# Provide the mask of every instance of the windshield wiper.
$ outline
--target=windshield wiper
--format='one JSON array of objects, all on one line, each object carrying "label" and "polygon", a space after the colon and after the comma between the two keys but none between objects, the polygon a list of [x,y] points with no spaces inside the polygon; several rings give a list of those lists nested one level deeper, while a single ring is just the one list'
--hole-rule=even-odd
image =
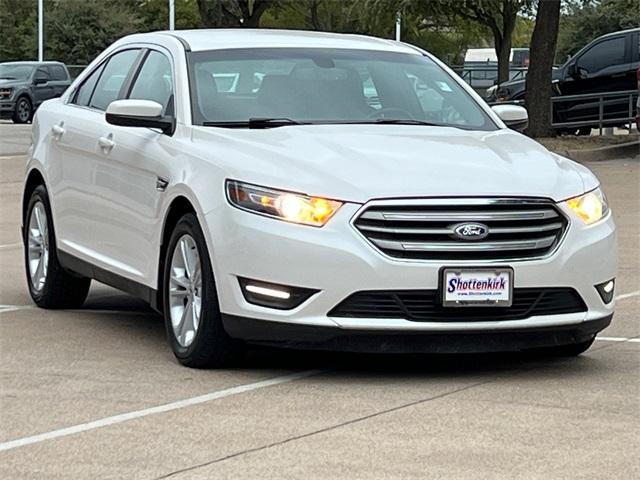
[{"label": "windshield wiper", "polygon": [[17,77],[5,76],[0,76],[0,79],[11,80],[15,80],[16,78]]},{"label": "windshield wiper", "polygon": [[211,122],[203,122],[203,126],[209,126],[225,128],[239,128],[260,129],[273,128],[291,125],[306,125],[310,123],[293,120],[288,118],[251,118],[247,121]]},{"label": "windshield wiper", "polygon": [[425,121],[412,119],[391,119],[381,118],[373,121],[370,123],[381,124],[388,124],[409,125],[413,125],[434,126],[443,126],[445,125]]}]

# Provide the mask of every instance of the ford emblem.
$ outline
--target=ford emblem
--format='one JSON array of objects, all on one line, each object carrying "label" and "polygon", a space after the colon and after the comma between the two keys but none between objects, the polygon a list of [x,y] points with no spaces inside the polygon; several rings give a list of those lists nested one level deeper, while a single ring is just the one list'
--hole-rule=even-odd
[{"label": "ford emblem", "polygon": [[454,227],[454,233],[457,238],[463,240],[481,240],[487,237],[489,233],[489,229],[486,225],[479,223],[462,223]]}]

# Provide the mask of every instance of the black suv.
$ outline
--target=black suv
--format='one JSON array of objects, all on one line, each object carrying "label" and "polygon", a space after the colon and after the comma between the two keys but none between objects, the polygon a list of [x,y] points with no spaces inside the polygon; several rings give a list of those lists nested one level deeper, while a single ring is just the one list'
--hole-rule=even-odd
[{"label": "black suv", "polygon": [[0,118],[10,118],[16,123],[26,123],[30,121],[36,108],[45,100],[61,96],[71,83],[69,73],[65,65],[59,62],[9,62],[0,64]]},{"label": "black suv", "polygon": [[[640,65],[640,28],[606,34],[594,40],[579,51],[562,66],[554,70],[552,76],[554,87],[554,95],[563,96],[609,92],[622,92],[636,89],[636,72]],[[586,133],[598,126],[599,110],[599,100],[597,99],[561,101],[554,106],[554,122],[581,122],[574,128],[563,128],[568,131],[579,129],[579,133]],[[629,96],[620,96],[611,98],[603,98],[603,125],[624,125],[624,119],[629,118]],[[525,101],[525,79],[503,83],[487,90],[487,102]],[[632,109],[636,98],[632,98]]]}]

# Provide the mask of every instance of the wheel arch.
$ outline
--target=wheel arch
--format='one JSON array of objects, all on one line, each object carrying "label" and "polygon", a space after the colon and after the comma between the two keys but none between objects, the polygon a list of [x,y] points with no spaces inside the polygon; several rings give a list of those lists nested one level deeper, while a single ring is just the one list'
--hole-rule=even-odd
[{"label": "wheel arch", "polygon": [[159,253],[157,279],[157,293],[154,308],[161,313],[163,309],[163,291],[162,286],[164,271],[164,266],[168,241],[177,223],[182,216],[186,214],[191,213],[198,216],[197,211],[193,203],[185,195],[179,195],[172,199],[164,219],[161,232]]},{"label": "wheel arch", "polygon": [[23,192],[22,205],[22,225],[24,225],[26,212],[29,202],[31,195],[37,186],[42,185],[46,187],[46,183],[43,174],[36,168],[32,168],[29,172],[26,179],[24,188]]}]

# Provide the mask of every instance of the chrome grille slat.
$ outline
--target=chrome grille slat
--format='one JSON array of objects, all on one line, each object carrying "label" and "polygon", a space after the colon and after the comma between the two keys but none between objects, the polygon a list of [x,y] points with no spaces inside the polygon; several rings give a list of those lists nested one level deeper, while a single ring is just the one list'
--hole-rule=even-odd
[{"label": "chrome grille slat", "polygon": [[[568,224],[568,220],[552,202],[539,199],[499,199],[493,198],[449,199],[439,198],[432,201],[428,199],[413,199],[373,202],[364,209],[353,223],[362,235],[375,247],[385,254],[402,259],[439,260],[464,260],[477,261],[539,258],[551,252],[559,244]],[[456,234],[456,229],[466,222],[481,223],[487,233],[480,239],[462,238]]]},{"label": "chrome grille slat", "polygon": [[405,211],[401,212],[379,211],[367,211],[362,214],[360,218],[368,220],[409,221],[474,221],[505,221],[540,220],[558,218],[558,213],[552,209],[546,209],[544,210],[532,210],[519,212],[509,211],[496,211],[492,212],[488,211],[449,211],[437,212]]},{"label": "chrome grille slat", "polygon": [[[382,226],[362,225],[358,225],[359,230],[400,235],[408,234],[445,235],[451,235],[455,232],[453,228],[392,228]],[[493,234],[529,233],[544,232],[562,229],[563,225],[560,221],[555,223],[522,227],[501,227],[489,228],[489,233]]]},{"label": "chrome grille slat", "polygon": [[419,251],[435,251],[450,252],[473,251],[518,250],[534,250],[548,247],[554,243],[556,238],[555,236],[535,240],[515,241],[464,243],[444,242],[434,242],[430,243],[420,242],[396,241],[382,240],[374,238],[369,238],[372,242],[382,249]]}]

